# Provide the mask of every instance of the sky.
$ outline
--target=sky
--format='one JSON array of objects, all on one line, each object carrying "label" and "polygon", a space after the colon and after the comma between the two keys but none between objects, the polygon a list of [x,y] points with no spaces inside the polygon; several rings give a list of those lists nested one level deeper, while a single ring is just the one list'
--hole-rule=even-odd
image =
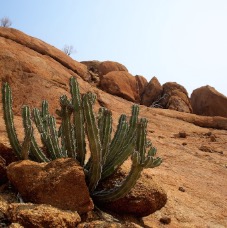
[{"label": "sky", "polygon": [[119,62],[126,66],[132,75],[142,75],[149,81],[153,76],[157,77],[161,84],[168,82],[176,82],[184,86],[190,95],[193,90],[202,86],[210,85],[227,97],[227,0],[26,0],[1,0],[0,9],[0,18],[7,17],[12,21],[12,27],[20,30],[27,34],[40,39],[62,50],[65,45],[72,45],[76,51],[70,56],[77,61],[97,60],[102,61],[109,60]]}]

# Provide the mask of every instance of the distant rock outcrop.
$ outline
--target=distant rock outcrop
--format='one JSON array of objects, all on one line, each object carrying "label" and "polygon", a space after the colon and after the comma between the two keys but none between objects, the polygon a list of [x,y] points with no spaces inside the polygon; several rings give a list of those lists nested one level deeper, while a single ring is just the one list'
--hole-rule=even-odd
[{"label": "distant rock outcrop", "polygon": [[102,62],[95,60],[91,60],[93,61],[81,61],[82,64],[86,65],[90,73],[91,72],[92,72],[99,75],[99,66],[101,63]]},{"label": "distant rock outcrop", "polygon": [[162,87],[160,83],[156,77],[153,77],[145,88],[142,97],[141,104],[145,105],[149,107],[156,101],[161,97],[162,91]]},{"label": "distant rock outcrop", "polygon": [[144,92],[146,87],[148,84],[147,79],[144,77],[140,75],[137,75],[135,76],[139,92],[140,100],[140,104],[141,102],[142,96]]},{"label": "distant rock outcrop", "polygon": [[152,107],[170,109],[182,112],[192,113],[192,109],[188,95],[186,89],[182,86],[176,83],[168,82],[162,86],[156,77],[152,78],[148,84],[147,80],[142,76],[138,75],[134,76],[130,74],[125,66],[117,62],[111,61],[106,61],[102,62],[96,60],[92,61],[84,61],[80,63],[86,65],[91,78],[90,83],[107,92],[113,95],[115,95],[136,103],[142,104],[149,107],[152,106]]},{"label": "distant rock outcrop", "polygon": [[184,87],[180,85],[175,82],[167,82],[162,86],[163,88],[162,97],[165,98],[161,100],[160,105],[164,108],[170,109],[182,112],[191,113],[192,113],[192,109],[188,95],[187,91]]},{"label": "distant rock outcrop", "polygon": [[92,61],[82,61],[81,63],[85,65],[86,65],[91,77],[91,83],[95,85],[96,86],[98,86],[100,81],[99,66],[101,63],[100,61],[94,60]]},{"label": "distant rock outcrop", "polygon": [[104,61],[100,63],[98,67],[98,70],[101,77],[104,75],[108,74],[109,72],[118,71],[123,71],[128,72],[127,68],[123,65],[120,63],[112,61]]},{"label": "distant rock outcrop", "polygon": [[193,112],[198,115],[211,116],[218,116],[227,117],[227,97],[220,93],[212,87],[207,85],[196,89],[192,92],[191,97],[191,103],[193,108]]},{"label": "distant rock outcrop", "polygon": [[115,95],[136,103],[139,103],[140,99],[138,86],[137,83],[136,78],[129,73],[125,71],[112,71],[101,77],[100,84],[101,89],[113,95]]},{"label": "distant rock outcrop", "polygon": [[81,63],[85,65],[86,65],[87,69],[90,74],[90,78],[91,78],[90,82],[94,85],[98,87],[100,86],[100,81],[103,77],[105,75],[111,72],[116,71],[121,71],[128,72],[127,68],[123,65],[117,62],[111,61],[104,61],[102,62],[95,60],[91,61],[82,61]]}]

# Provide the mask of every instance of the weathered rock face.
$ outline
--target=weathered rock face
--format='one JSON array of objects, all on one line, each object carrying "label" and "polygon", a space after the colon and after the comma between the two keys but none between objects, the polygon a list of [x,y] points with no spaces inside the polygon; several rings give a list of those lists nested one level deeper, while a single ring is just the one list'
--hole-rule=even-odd
[{"label": "weathered rock face", "polygon": [[86,65],[91,77],[91,82],[89,83],[93,83],[96,86],[98,86],[100,81],[99,68],[99,66],[101,63],[102,62],[95,60],[91,61],[82,61],[81,63],[85,65]]},{"label": "weathered rock face", "polygon": [[155,77],[153,77],[145,88],[144,92],[142,96],[141,104],[145,105],[149,107],[150,106],[161,97],[162,91],[162,87],[157,78]]},{"label": "weathered rock face", "polygon": [[[115,201],[111,202],[103,203],[103,206],[109,210],[122,214],[129,214],[133,215],[137,217],[142,217],[147,216],[162,208],[166,204],[167,200],[167,196],[164,190],[158,185],[153,181],[152,177],[144,174],[142,174],[136,184],[126,196]],[[113,187],[116,182],[120,182],[126,176],[126,172],[121,169],[118,173],[108,179],[103,183],[103,187],[108,189]]]},{"label": "weathered rock face", "polygon": [[[5,39],[8,40],[14,41],[14,43],[16,43],[28,48],[38,53],[43,56],[49,57],[58,62],[68,69],[69,69],[76,74],[77,74],[85,80],[88,81],[90,80],[90,76],[87,70],[86,66],[74,60],[67,55],[63,52],[56,48],[36,38],[29,36],[18,30],[11,28],[0,27],[0,37]],[[12,57],[8,51],[8,58]],[[45,65],[42,67],[46,67]],[[28,73],[32,73],[30,72],[28,71]],[[40,64],[42,64],[41,61]]]},{"label": "weathered rock face", "polygon": [[182,112],[191,113],[192,113],[192,109],[188,95],[188,94],[185,88],[182,86],[174,82],[168,82],[163,85],[163,90],[162,95],[163,99],[161,100],[160,105],[164,108],[170,109]]},{"label": "weathered rock face", "polygon": [[14,185],[21,195],[24,201],[28,201],[33,203],[42,204],[49,204],[58,208],[65,210],[69,210],[76,211],[81,214],[81,213],[85,213],[93,209],[93,203],[89,195],[89,192],[86,185],[84,173],[82,167],[80,167],[74,159],[67,158],[67,159],[61,158],[63,159],[58,159],[46,164],[47,163],[37,163],[29,160],[25,160],[20,162],[11,163],[7,169],[7,174],[10,181]]},{"label": "weathered rock face", "polygon": [[218,116],[227,117],[227,97],[217,91],[213,87],[209,86],[203,86],[193,91],[191,95],[191,103],[193,108],[193,112],[198,115],[213,116]]},{"label": "weathered rock face", "polygon": [[74,228],[81,220],[81,219],[77,212],[64,211],[50,206],[48,205],[37,205],[29,203],[30,204],[18,203],[14,203],[9,206],[7,215],[12,222],[18,223],[24,227],[31,228],[37,228],[50,227],[55,228],[53,227],[60,228]]},{"label": "weathered rock face", "polygon": [[7,180],[6,169],[6,164],[5,159],[0,156],[0,186],[3,182],[4,184]]},{"label": "weathered rock face", "polygon": [[104,75],[108,74],[109,72],[116,71],[123,71],[128,72],[127,68],[123,65],[117,62],[111,61],[104,61],[100,63],[98,67],[98,70],[101,77]]},{"label": "weathered rock face", "polygon": [[[55,111],[59,106],[59,97],[63,94],[67,94],[69,78],[72,76],[78,77],[77,72],[83,71],[80,74],[87,72],[87,67],[84,65],[76,62],[62,52],[58,50],[47,44],[39,40],[26,35],[16,30],[0,27],[0,71],[1,83],[6,81],[9,82],[13,92],[13,103],[14,113],[19,114],[21,113],[21,107],[26,104],[32,107],[40,107],[42,100],[46,99],[51,102],[50,109],[50,113],[55,113]],[[63,60],[70,63],[69,66],[63,62]],[[73,69],[71,65],[75,66]],[[1,92],[0,94],[0,100],[1,98]],[[25,95],[29,93],[29,96]],[[0,106],[1,111],[2,106]]]},{"label": "weathered rock face", "polygon": [[[171,218],[171,222],[170,227],[201,227],[201,223],[211,227],[227,227],[227,205],[222,202],[227,201],[226,165],[227,161],[226,150],[227,118],[217,116],[211,117],[203,116],[166,109],[154,109],[143,106],[140,106],[140,117],[145,117],[149,120],[147,135],[154,145],[158,150],[158,154],[164,161],[160,167],[153,169],[143,171],[147,174],[151,175],[155,182],[160,184],[164,189],[168,191],[168,202],[161,210],[157,211],[153,214],[143,218],[145,225],[142,227],[163,227],[160,223],[160,218],[167,216]],[[49,106],[52,113],[59,107],[58,97],[63,94],[69,95],[68,81],[71,75],[75,75],[80,85],[80,91],[83,93],[90,91],[96,94],[99,100],[95,104],[95,110],[99,110],[100,104],[108,108],[112,111],[114,126],[115,130],[120,114],[124,113],[129,117],[131,110],[131,102],[109,94],[94,87],[83,80],[74,72],[49,56],[41,54],[21,44],[9,39],[4,39],[0,37],[0,73],[0,77],[9,81],[13,91],[14,111],[18,110],[14,119],[19,139],[23,139],[23,131],[22,122],[20,116],[20,109],[23,104],[28,104],[33,107],[37,107],[41,104],[41,100],[46,99],[49,101]],[[0,145],[3,144],[9,147],[2,115],[2,105],[0,105]],[[186,138],[175,138],[174,135],[183,131],[187,134]],[[0,212],[3,208],[2,199],[6,195],[1,192],[2,188],[0,188]],[[211,137],[206,136],[210,131],[215,136],[216,142],[211,141]],[[207,146],[211,152],[201,151],[201,145]],[[180,186],[184,188],[185,192],[178,191]],[[11,161],[11,158],[6,159],[7,155],[4,150],[5,160]],[[8,44],[3,46],[2,40]],[[11,197],[8,203],[12,202]]]},{"label": "weathered rock face", "polygon": [[100,61],[94,60],[92,61],[82,61],[81,63],[87,66],[89,72],[90,71],[94,73],[99,74],[99,66],[101,63]]},{"label": "weathered rock face", "polygon": [[112,71],[102,77],[100,83],[100,87],[105,91],[109,93],[123,98],[130,101],[138,103],[140,99],[138,86],[135,77],[125,71]]},{"label": "weathered rock face", "polygon": [[144,79],[144,77],[140,75],[136,75],[135,78],[136,79],[139,91],[140,100],[141,100],[142,94],[143,94],[148,83],[146,79],[145,77]]}]

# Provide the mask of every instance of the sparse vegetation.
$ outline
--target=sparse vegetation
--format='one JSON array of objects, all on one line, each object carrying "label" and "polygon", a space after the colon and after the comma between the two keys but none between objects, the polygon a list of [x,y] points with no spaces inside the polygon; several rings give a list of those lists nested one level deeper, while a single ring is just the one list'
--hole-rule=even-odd
[{"label": "sparse vegetation", "polygon": [[165,101],[168,97],[169,95],[165,93],[166,94],[161,95],[154,101],[153,102],[150,107],[157,108],[163,108],[162,104],[164,100]]},{"label": "sparse vegetation", "polygon": [[[111,111],[103,107],[100,108],[97,117],[93,110],[93,106],[97,97],[89,91],[81,97],[79,89],[78,83],[73,76],[70,80],[71,96],[70,100],[66,95],[60,96],[60,105],[61,109],[56,111],[57,115],[61,118],[61,124],[58,130],[56,124],[55,117],[50,115],[47,101],[43,101],[41,110],[35,108],[32,112],[33,119],[31,115],[30,109],[27,105],[22,108],[22,113],[25,136],[24,141],[21,145],[18,139],[14,125],[12,107],[12,96],[10,87],[7,82],[3,86],[3,103],[4,117],[9,140],[14,151],[19,159],[31,159],[40,162],[46,162],[63,157],[71,157],[77,159],[84,169],[87,179],[87,184],[91,194],[97,201],[113,201],[126,195],[135,184],[143,169],[156,167],[160,165],[162,161],[159,157],[155,158],[156,150],[146,136],[147,121],[144,117],[139,120],[139,105],[132,105],[132,114],[128,123],[126,115],[122,114],[119,119],[118,126],[113,138],[111,138],[112,132],[112,115]],[[126,178],[112,189],[108,189],[96,190],[97,185],[106,178],[112,175],[123,163],[131,154],[132,162],[131,170]],[[34,136],[33,132],[32,118],[41,136],[42,143],[45,147],[45,152],[39,147]],[[87,136],[91,154],[87,162],[85,158],[86,150],[85,137]]]},{"label": "sparse vegetation", "polygon": [[0,19],[0,26],[3,27],[10,27],[12,24],[11,20],[7,17],[3,17],[5,18]]},{"label": "sparse vegetation", "polygon": [[65,45],[63,49],[62,50],[63,52],[69,56],[73,53],[76,52],[73,46],[71,45]]}]

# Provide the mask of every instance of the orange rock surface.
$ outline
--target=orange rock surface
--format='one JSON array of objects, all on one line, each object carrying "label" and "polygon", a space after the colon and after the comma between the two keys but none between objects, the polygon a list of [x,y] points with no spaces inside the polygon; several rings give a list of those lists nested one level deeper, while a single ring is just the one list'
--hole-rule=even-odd
[{"label": "orange rock surface", "polygon": [[[140,117],[145,117],[149,120],[148,127],[148,136],[158,151],[158,156],[163,157],[163,164],[157,168],[143,171],[151,176],[167,193],[168,201],[165,207],[151,215],[143,218],[144,224],[150,227],[227,227],[227,141],[227,118],[221,117],[209,117],[186,113],[181,113],[176,111],[150,108],[140,105]],[[34,107],[40,106],[41,100],[46,99],[49,101],[52,114],[58,106],[58,100],[60,95],[65,94],[69,95],[69,91],[68,82],[71,75],[77,77],[80,85],[80,89],[82,93],[89,91],[96,93],[98,99],[95,106],[95,110],[101,105],[111,109],[113,114],[114,124],[116,126],[119,115],[123,113],[130,115],[132,103],[119,97],[113,96],[92,86],[81,78],[86,72],[80,69],[80,64],[76,67],[78,63],[75,61],[76,71],[53,56],[60,54],[55,49],[56,54],[50,55],[41,52],[29,44],[37,42],[47,50],[53,51],[50,45],[24,34],[22,36],[25,41],[21,42],[19,36],[12,38],[15,31],[12,29],[6,29],[0,28],[0,76],[3,81],[8,81],[12,87],[14,100],[14,110],[17,115],[15,118],[19,138],[23,139],[23,132],[20,114],[20,110],[23,104],[28,104]],[[2,117],[2,108],[0,108],[0,142],[8,146],[8,142]],[[162,225],[160,219],[166,216],[172,220],[169,225]],[[186,137],[180,137],[180,132],[186,132]],[[70,59],[65,61],[73,64],[74,60]],[[209,150],[204,150],[205,146]]]}]

